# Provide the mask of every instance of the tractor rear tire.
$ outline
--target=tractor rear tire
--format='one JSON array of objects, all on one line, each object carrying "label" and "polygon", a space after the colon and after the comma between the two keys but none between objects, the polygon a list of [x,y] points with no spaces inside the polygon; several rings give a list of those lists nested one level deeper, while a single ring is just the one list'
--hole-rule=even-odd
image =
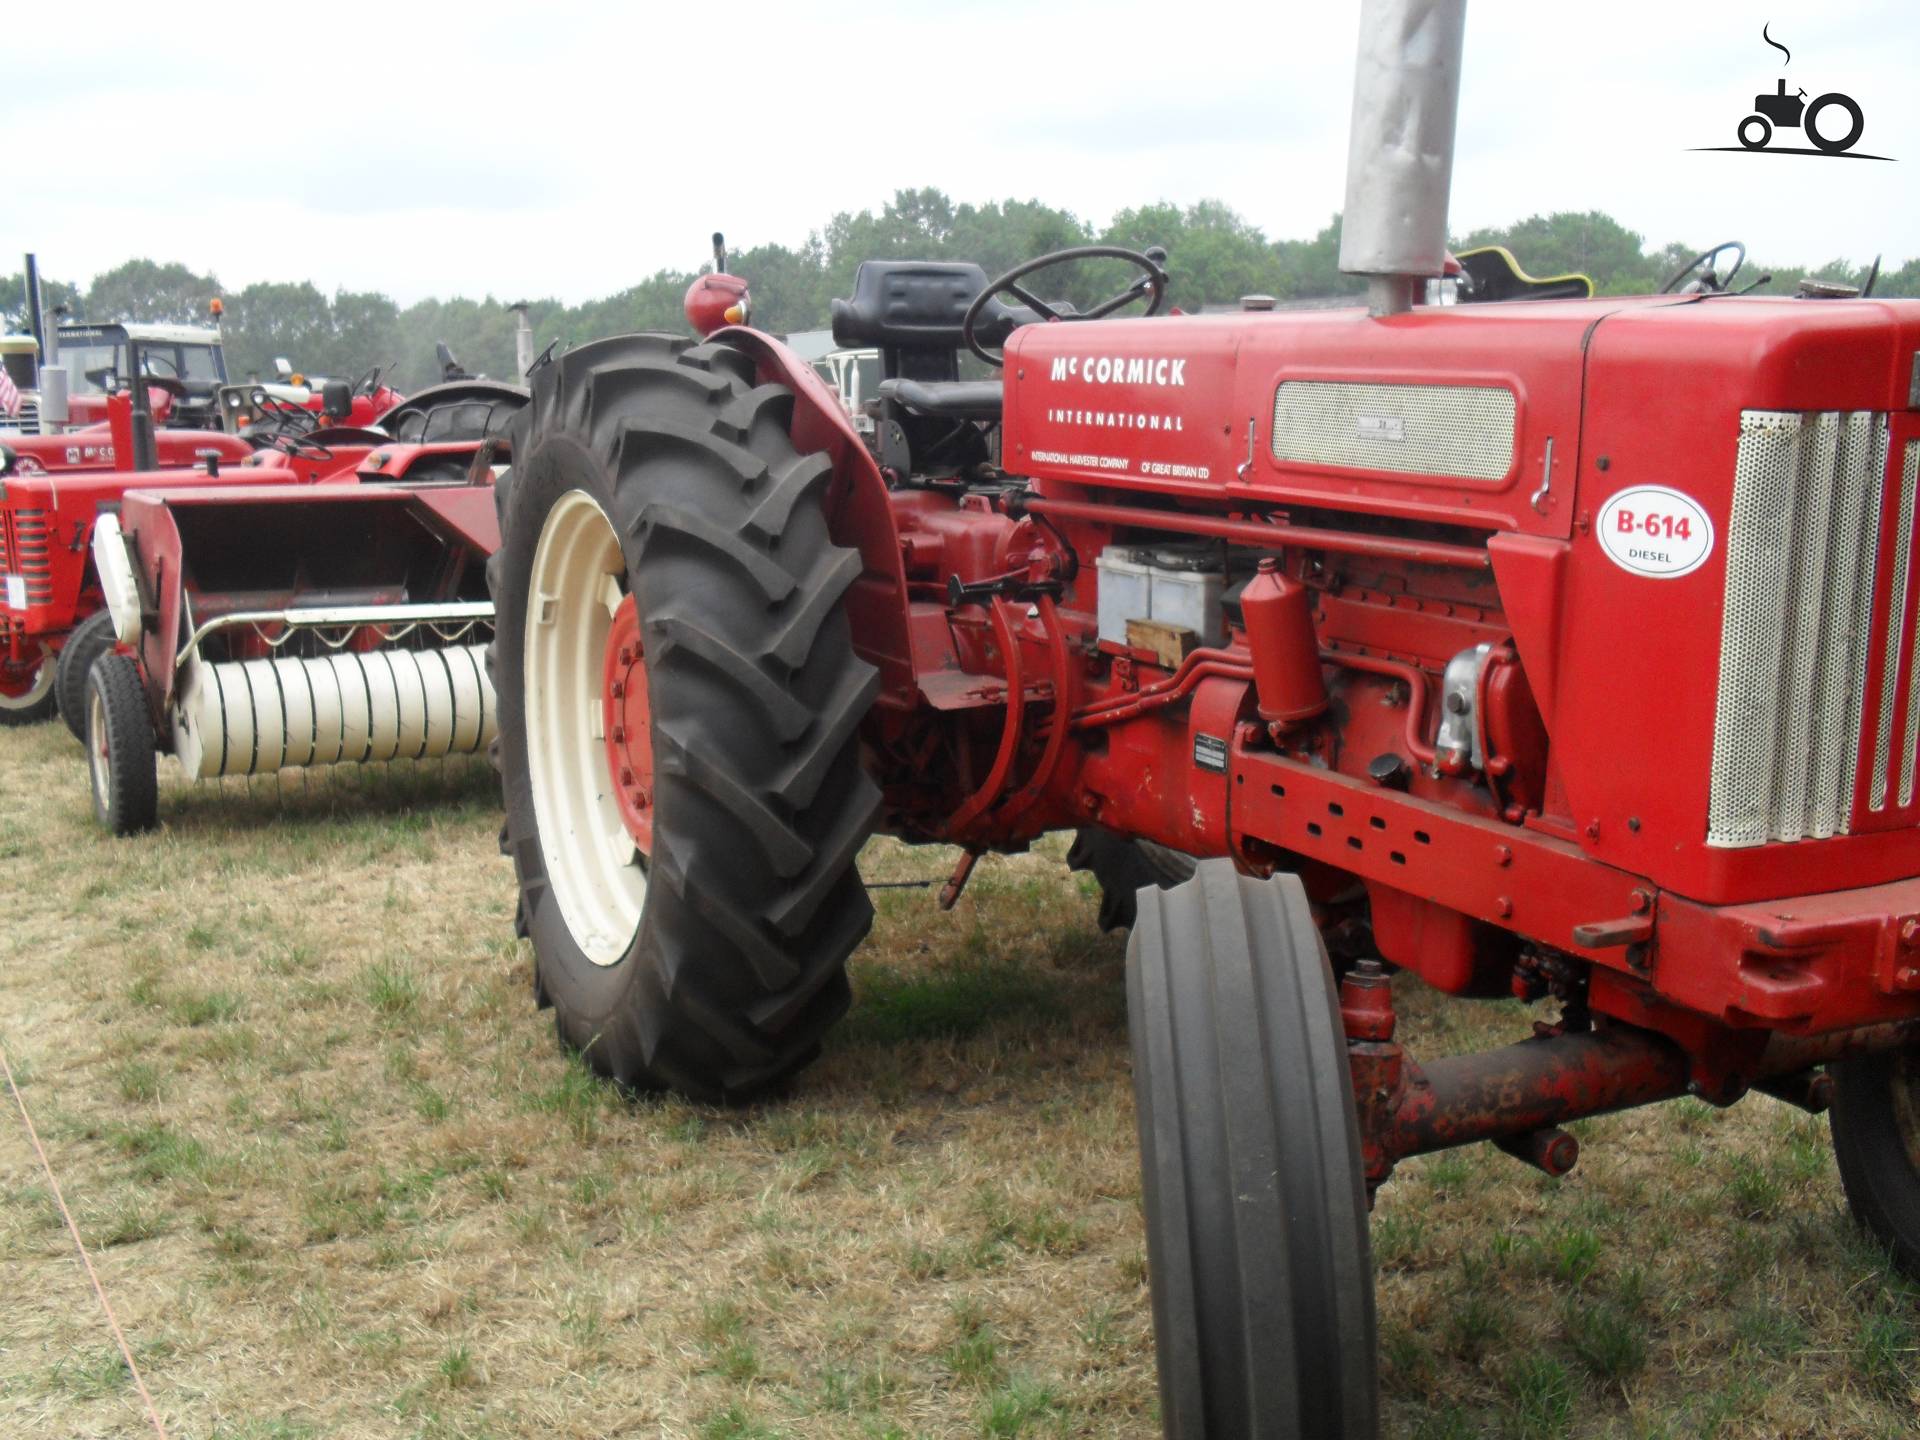
[{"label": "tractor rear tire", "polygon": [[18,664],[0,659],[0,726],[24,726],[41,723],[53,715],[57,705],[55,690],[56,657],[50,652],[43,650],[38,660]]},{"label": "tractor rear tire", "polygon": [[[792,392],[756,382],[751,359],[729,345],[639,334],[582,346],[534,370],[531,405],[514,421],[511,471],[498,489],[504,543],[487,568],[497,610],[492,654],[507,821],[504,846],[516,869],[522,918],[535,952],[537,998],[553,1004],[559,1036],[598,1070],[632,1089],[670,1088],[700,1099],[738,1102],[779,1084],[817,1056],[823,1035],[851,1003],[844,963],[870,927],[873,912],[855,865],[879,809],[879,791],[861,768],[857,730],[878,688],[877,671],[855,656],[844,594],[862,569],[857,553],[831,542],[824,506],[830,463],[794,448]],[[621,693],[643,694],[649,743],[645,838],[621,807],[633,778],[608,757],[617,737],[601,717]],[[630,603],[642,673],[620,693],[602,682],[602,651],[624,650],[615,627]],[[580,600],[583,585],[603,595],[597,606]]]},{"label": "tractor rear tire", "polygon": [[115,836],[127,836],[152,829],[157,822],[157,785],[155,732],[139,671],[132,658],[115,652],[99,656],[88,674],[85,694],[87,721],[86,738],[94,813],[97,820]]},{"label": "tractor rear tire", "polygon": [[1920,1282],[1920,1050],[1910,1049],[1851,1060],[1832,1066],[1835,1087],[1830,1116],[1836,1160],[1852,1214],[1892,1253],[1897,1266],[1909,1277]]},{"label": "tractor rear tire", "polygon": [[1162,1421],[1168,1440],[1352,1440],[1377,1434],[1376,1334],[1363,1169],[1345,1041],[1332,972],[1298,877],[1257,880],[1238,874],[1229,860],[1200,862],[1192,880],[1165,892],[1145,891],[1129,944],[1127,978]]},{"label": "tractor rear tire", "polygon": [[60,715],[77,741],[86,744],[86,693],[88,678],[94,661],[113,647],[115,641],[114,622],[109,611],[102,609],[89,616],[74,627],[58,654],[55,673],[54,690]]},{"label": "tractor rear tire", "polygon": [[1137,891],[1148,887],[1167,889],[1191,879],[1198,861],[1192,857],[1145,840],[1134,840],[1102,827],[1090,826],[1078,830],[1066,857],[1070,870],[1089,872],[1102,890],[1097,920],[1102,931],[1132,928],[1137,914]]}]

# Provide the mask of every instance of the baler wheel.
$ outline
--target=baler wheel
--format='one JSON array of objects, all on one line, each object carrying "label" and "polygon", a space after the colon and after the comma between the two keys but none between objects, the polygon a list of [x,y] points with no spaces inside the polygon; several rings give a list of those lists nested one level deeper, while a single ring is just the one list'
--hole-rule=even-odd
[{"label": "baler wheel", "polygon": [[1137,891],[1148,887],[1167,889],[1191,879],[1197,863],[1193,857],[1148,841],[1131,839],[1103,827],[1087,826],[1078,830],[1066,857],[1070,870],[1090,873],[1101,888],[1098,922],[1102,931],[1132,928],[1137,914]]},{"label": "baler wheel", "polygon": [[23,726],[40,723],[50,718],[56,709],[55,683],[56,657],[43,650],[38,658],[18,663],[0,657],[0,725]]},{"label": "baler wheel", "polygon": [[95,659],[112,648],[115,640],[114,623],[109,611],[102,609],[89,616],[74,627],[58,654],[55,672],[54,687],[59,713],[76,740],[86,744],[87,709],[86,696],[88,677]]},{"label": "baler wheel", "polygon": [[86,740],[95,818],[115,836],[126,836],[149,830],[157,823],[157,786],[155,733],[138,667],[130,657],[115,653],[99,655],[88,674],[86,690]]},{"label": "baler wheel", "polygon": [[1835,1085],[1830,1117],[1837,1164],[1852,1214],[1892,1253],[1897,1265],[1909,1277],[1920,1282],[1920,1050],[1910,1049],[1849,1060],[1832,1067]]},{"label": "baler wheel", "polygon": [[1286,874],[1262,881],[1240,875],[1228,860],[1200,862],[1192,880],[1165,892],[1144,891],[1128,951],[1127,979],[1162,1420],[1169,1440],[1354,1440],[1377,1432],[1375,1320],[1362,1163],[1345,1039],[1331,967],[1298,878]]},{"label": "baler wheel", "polygon": [[872,910],[854,864],[877,814],[880,793],[861,768],[857,732],[877,689],[877,672],[855,655],[843,597],[862,568],[857,553],[832,543],[824,509],[831,462],[795,449],[791,391],[756,381],[752,360],[732,346],[644,334],[584,345],[533,371],[531,404],[515,421],[512,470],[498,488],[504,543],[488,566],[498,616],[492,654],[510,854],[536,964],[536,995],[552,1003],[560,1036],[598,1070],[635,1089],[672,1088],[703,1099],[740,1100],[774,1086],[808,1063],[851,999],[844,962],[870,926]]}]

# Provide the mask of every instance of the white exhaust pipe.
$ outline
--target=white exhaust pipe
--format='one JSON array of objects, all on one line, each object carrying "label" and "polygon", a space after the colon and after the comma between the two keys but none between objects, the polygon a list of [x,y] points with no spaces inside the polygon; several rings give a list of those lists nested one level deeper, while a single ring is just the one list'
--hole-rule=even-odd
[{"label": "white exhaust pipe", "polygon": [[532,369],[534,359],[533,334],[528,317],[530,302],[515,302],[508,307],[516,318],[515,339],[516,372],[518,380],[524,380]]},{"label": "white exhaust pipe", "polygon": [[1442,275],[1447,251],[1447,218],[1462,59],[1466,0],[1362,0],[1340,260],[1341,270],[1369,278],[1369,307],[1376,316],[1408,310],[1428,279]]}]

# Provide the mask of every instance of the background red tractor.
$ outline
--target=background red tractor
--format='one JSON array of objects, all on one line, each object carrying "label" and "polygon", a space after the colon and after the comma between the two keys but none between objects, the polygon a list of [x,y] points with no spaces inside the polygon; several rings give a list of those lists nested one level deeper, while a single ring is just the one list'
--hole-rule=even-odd
[{"label": "background red tractor", "polygon": [[[978,858],[1068,828],[1132,929],[1128,982],[1163,1424],[1174,1437],[1372,1436],[1377,1426],[1368,1200],[1403,1158],[1485,1139],[1552,1176],[1579,1158],[1568,1121],[1689,1093],[1723,1106],[1755,1089],[1815,1112],[1831,1105],[1841,1173],[1856,1214],[1920,1274],[1920,660],[1915,649],[1920,304],[1721,295],[1415,306],[1443,267],[1463,14],[1461,0],[1370,0],[1364,8],[1341,260],[1370,283],[1367,308],[1157,318],[1167,279],[1156,256],[1097,247],[1049,255],[989,282],[975,265],[869,261],[833,315],[838,344],[878,349],[884,374],[872,450],[808,364],[752,328],[601,341],[538,365],[499,498],[503,545],[490,564],[506,831],[542,1003],[587,1062],[625,1084],[729,1101],[768,1093],[806,1066],[851,1000],[844,966],[871,919],[856,859],[873,831],[961,847],[949,902]],[[1557,1017],[1496,1050],[1416,1062],[1398,1043],[1390,965],[1454,997],[1557,1000]],[[1079,314],[1048,300],[1047,267],[1093,261],[1126,268],[1111,298]],[[1000,378],[960,378],[969,351]]]},{"label": "background red tractor", "polygon": [[[112,631],[90,546],[95,520],[132,490],[181,486],[358,483],[357,467],[369,452],[396,440],[430,447],[425,459],[409,455],[434,480],[460,479],[471,451],[499,407],[517,402],[524,392],[499,382],[467,380],[431,387],[408,402],[380,382],[378,366],[354,384],[326,381],[304,401],[252,387],[228,387],[220,396],[234,433],[156,427],[140,396],[124,390],[108,397],[108,421],[94,428],[4,441],[11,458],[0,480],[0,724],[38,723],[59,711],[77,738],[83,737],[85,678],[95,657],[108,647]],[[378,410],[380,425],[355,419]],[[225,405],[233,397],[247,408]]]}]

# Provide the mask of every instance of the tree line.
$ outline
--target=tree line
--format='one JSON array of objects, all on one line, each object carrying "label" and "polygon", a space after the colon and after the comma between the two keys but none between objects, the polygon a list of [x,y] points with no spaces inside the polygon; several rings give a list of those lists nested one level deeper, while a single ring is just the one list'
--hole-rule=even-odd
[{"label": "tree line", "polygon": [[[901,190],[878,211],[842,212],[796,246],[767,241],[729,253],[729,269],[750,281],[755,324],[778,333],[826,327],[832,297],[849,295],[858,261],[869,258],[968,259],[992,275],[1050,250],[1091,243],[1167,249],[1172,303],[1190,311],[1260,292],[1285,300],[1355,294],[1361,286],[1338,270],[1339,216],[1310,238],[1275,240],[1219,200],[1184,207],[1163,203],[1123,210],[1102,227],[1037,201],[957,202],[935,188]],[[434,343],[444,340],[468,370],[503,378],[513,376],[515,320],[499,299],[428,299],[403,307],[382,292],[337,290],[330,296],[308,281],[257,282],[233,291],[181,264],[135,259],[80,284],[43,279],[45,304],[65,303],[77,319],[206,323],[209,299],[220,296],[229,369],[236,378],[270,374],[279,355],[309,373],[352,377],[374,364],[386,365],[400,389],[417,390],[439,378]],[[1718,237],[1650,246],[1645,237],[1598,211],[1538,215],[1454,237],[1454,249],[1503,244],[1536,276],[1583,270],[1604,294],[1647,293]],[[703,266],[660,271],[617,294],[571,306],[551,297],[529,303],[537,350],[639,329],[685,330],[681,296]],[[1762,250],[1749,261],[1740,283],[1772,274],[1764,293],[1791,294],[1800,277],[1814,275],[1860,285],[1868,267],[1841,258],[1814,266],[1769,263]],[[1125,268],[1108,263],[1081,266],[1048,286],[1052,295],[1084,305],[1117,288]],[[1920,297],[1920,256],[1882,267],[1875,295]],[[24,329],[24,278],[0,276],[0,317],[9,329]]]}]

